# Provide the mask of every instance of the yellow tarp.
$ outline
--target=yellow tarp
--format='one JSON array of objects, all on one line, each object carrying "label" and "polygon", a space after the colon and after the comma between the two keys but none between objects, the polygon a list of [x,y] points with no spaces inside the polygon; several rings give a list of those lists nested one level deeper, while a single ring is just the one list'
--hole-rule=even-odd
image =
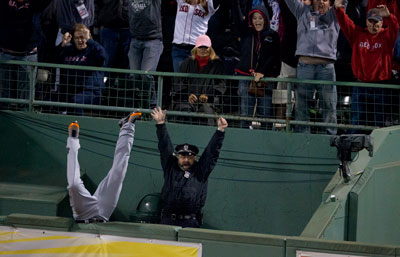
[{"label": "yellow tarp", "polygon": [[201,257],[201,244],[145,239],[100,235],[82,233],[64,232],[49,231],[29,229],[22,229],[7,227],[0,227],[0,256],[11,256],[15,257],[30,256],[44,256],[67,257],[78,257],[82,256],[95,257],[191,257]]}]

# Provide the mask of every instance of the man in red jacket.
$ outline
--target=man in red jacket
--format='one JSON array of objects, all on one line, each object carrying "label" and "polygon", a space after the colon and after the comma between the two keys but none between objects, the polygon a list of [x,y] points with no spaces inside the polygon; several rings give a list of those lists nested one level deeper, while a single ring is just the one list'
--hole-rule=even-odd
[{"label": "man in red jacket", "polygon": [[[400,22],[400,1],[396,0],[368,0],[367,10],[369,10],[373,8],[375,8],[380,5],[386,5],[391,14],[395,15],[397,19],[398,22]],[[398,62],[400,62],[400,38],[398,35],[398,37],[395,44],[394,51],[394,59]],[[384,18],[383,21],[383,27],[387,27],[387,25],[389,18]]]},{"label": "man in red jacket", "polygon": [[[353,21],[346,15],[342,4],[343,0],[335,0],[335,13],[341,29],[352,47],[352,59],[351,63],[354,76],[361,82],[377,82],[384,83],[389,81],[391,77],[393,51],[399,28],[396,16],[390,13],[386,5],[380,5],[368,11],[366,23],[368,28],[363,28],[355,25]],[[362,124],[380,127],[384,125],[383,108],[385,94],[384,89],[380,88],[354,87],[353,89],[351,113],[352,111],[351,124],[356,125]],[[373,117],[363,117],[369,111],[367,110],[373,108]],[[382,29],[383,19],[387,16],[387,27]],[[371,102],[372,106],[366,104]]]}]

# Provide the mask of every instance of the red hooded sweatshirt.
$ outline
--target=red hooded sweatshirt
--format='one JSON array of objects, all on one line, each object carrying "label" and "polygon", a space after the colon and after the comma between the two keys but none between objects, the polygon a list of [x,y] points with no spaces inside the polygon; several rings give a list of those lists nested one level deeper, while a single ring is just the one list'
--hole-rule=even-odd
[{"label": "red hooded sweatshirt", "polygon": [[341,29],[352,47],[352,57],[351,64],[353,73],[356,78],[363,82],[371,82],[389,80],[391,77],[391,67],[394,47],[398,32],[399,26],[396,18],[392,13],[388,18],[387,28],[383,28],[376,34],[371,34],[367,29],[355,25],[354,23],[345,13],[343,8],[335,9],[336,16]]}]

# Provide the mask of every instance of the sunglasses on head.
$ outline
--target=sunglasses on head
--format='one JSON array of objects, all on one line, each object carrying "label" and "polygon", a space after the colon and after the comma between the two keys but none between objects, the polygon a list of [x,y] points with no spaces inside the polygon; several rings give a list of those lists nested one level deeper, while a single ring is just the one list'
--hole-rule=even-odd
[{"label": "sunglasses on head", "polygon": [[204,46],[200,46],[197,48],[202,49],[208,49],[210,47]]}]

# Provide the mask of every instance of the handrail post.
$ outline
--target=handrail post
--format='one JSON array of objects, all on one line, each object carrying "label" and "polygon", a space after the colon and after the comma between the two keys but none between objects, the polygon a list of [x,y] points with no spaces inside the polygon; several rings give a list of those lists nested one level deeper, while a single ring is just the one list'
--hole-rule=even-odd
[{"label": "handrail post", "polygon": [[285,114],[286,120],[286,132],[288,132],[291,130],[290,125],[291,116],[292,112],[292,84],[293,83],[290,82],[286,83],[287,87],[287,95],[286,112],[286,116]]},{"label": "handrail post", "polygon": [[158,76],[158,80],[157,97],[157,107],[161,107],[162,103],[162,99],[163,85],[163,76],[161,75]]},{"label": "handrail post", "polygon": [[31,112],[33,111],[33,104],[35,92],[35,80],[36,82],[35,74],[36,66],[32,65],[30,65],[29,68],[29,106],[28,111]]}]

